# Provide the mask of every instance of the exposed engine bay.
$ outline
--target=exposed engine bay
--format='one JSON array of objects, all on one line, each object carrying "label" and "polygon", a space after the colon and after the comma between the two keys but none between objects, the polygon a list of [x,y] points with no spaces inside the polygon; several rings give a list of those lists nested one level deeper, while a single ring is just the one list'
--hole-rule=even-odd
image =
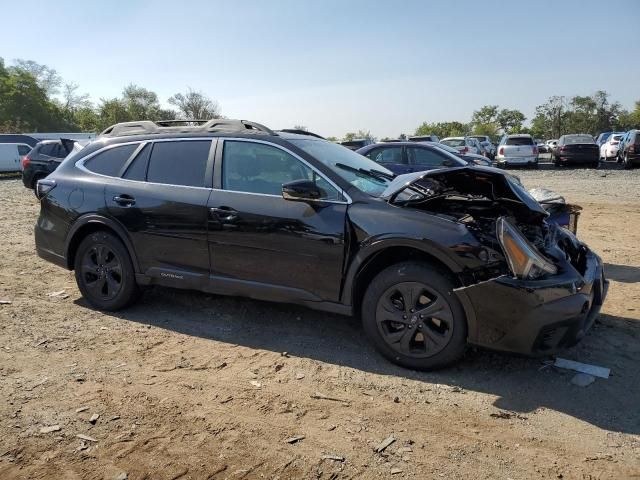
[{"label": "exposed engine bay", "polygon": [[[545,221],[549,214],[524,188],[516,178],[502,172],[491,169],[463,167],[459,169],[440,170],[422,173],[420,177],[404,182],[403,188],[394,191],[385,197],[392,203],[422,210],[464,224],[479,242],[500,257],[501,252],[506,252],[505,246],[499,239],[498,224],[501,217],[513,225],[539,253],[556,263],[566,260],[579,271],[584,268],[584,253],[586,249],[571,233],[557,225],[550,224]],[[498,260],[495,255],[490,255],[494,260]]]}]

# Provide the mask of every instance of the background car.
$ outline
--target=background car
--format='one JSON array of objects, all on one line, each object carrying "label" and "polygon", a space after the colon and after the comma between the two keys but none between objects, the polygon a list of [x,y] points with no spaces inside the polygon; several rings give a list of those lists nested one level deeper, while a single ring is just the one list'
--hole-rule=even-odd
[{"label": "background car", "polygon": [[640,164],[640,130],[630,130],[626,135],[626,139],[624,145],[619,148],[618,152],[621,157],[625,169],[631,169],[636,165]]},{"label": "background car", "polygon": [[554,149],[557,147],[558,139],[550,139],[552,140],[547,140],[545,143],[547,147],[547,153],[549,153],[553,154]]},{"label": "background car", "polygon": [[626,142],[631,132],[632,131],[628,131],[623,133],[619,141],[618,147],[618,151],[616,156],[616,160],[620,163],[622,162],[623,158],[622,153],[625,147]]},{"label": "background car", "polygon": [[31,151],[31,147],[24,143],[0,143],[0,172],[18,172],[22,169],[21,158],[26,155]]},{"label": "background car", "polygon": [[596,137],[595,142],[598,146],[600,146],[606,142],[610,136],[614,133],[622,133],[620,132],[614,132],[608,131],[610,132],[603,132],[598,135],[598,137]]},{"label": "background car", "polygon": [[547,146],[546,142],[545,142],[541,139],[536,139],[534,140],[538,148],[538,152],[539,154],[543,153],[547,153],[549,152],[549,148]]},{"label": "background car", "polygon": [[497,150],[496,146],[491,142],[489,141],[481,141],[480,143],[486,153],[486,157],[490,159],[490,160],[494,160]]},{"label": "background car", "polygon": [[443,144],[456,149],[462,154],[468,153],[481,154],[481,150],[478,146],[476,139],[472,139],[468,137],[447,137],[439,142]]},{"label": "background car", "polygon": [[67,155],[72,152],[76,143],[75,141],[66,139],[58,140],[47,140],[39,142],[32,150],[22,158],[22,179],[25,187],[35,190],[37,181],[46,177],[56,169]]},{"label": "background car", "polygon": [[600,147],[600,159],[605,161],[610,160],[616,159],[617,157],[619,146],[619,142],[624,135],[622,134],[613,134],[608,137],[607,141],[603,143]]},{"label": "background car", "polygon": [[505,135],[501,140],[496,157],[496,163],[498,167],[513,166],[513,165],[522,166],[537,166],[538,162],[538,150],[531,135],[527,134],[515,134],[511,135]]},{"label": "background car", "polygon": [[470,164],[485,166],[491,166],[492,164],[490,160],[486,157],[481,155],[470,153],[462,154],[456,149],[443,144],[438,142],[439,143],[431,143],[432,146],[439,148],[459,157],[464,160]]},{"label": "background car", "polygon": [[554,151],[554,156],[553,161],[556,166],[572,164],[585,164],[594,168],[598,167],[600,155],[600,149],[591,135],[585,134],[569,134],[560,137],[557,147]]},{"label": "background car", "polygon": [[418,142],[386,142],[369,145],[357,150],[356,152],[387,168],[397,175],[440,168],[459,166],[466,166],[470,163],[438,147],[434,143]]}]

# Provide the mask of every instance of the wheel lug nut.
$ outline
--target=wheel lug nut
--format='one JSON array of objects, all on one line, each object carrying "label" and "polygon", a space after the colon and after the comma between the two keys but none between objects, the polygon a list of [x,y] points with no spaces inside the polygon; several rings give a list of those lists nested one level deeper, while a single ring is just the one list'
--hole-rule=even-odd
[{"label": "wheel lug nut", "polygon": [[407,319],[407,315],[403,315],[402,318],[406,320]]},{"label": "wheel lug nut", "polygon": [[415,309],[410,309],[410,312],[413,313],[415,312]]}]

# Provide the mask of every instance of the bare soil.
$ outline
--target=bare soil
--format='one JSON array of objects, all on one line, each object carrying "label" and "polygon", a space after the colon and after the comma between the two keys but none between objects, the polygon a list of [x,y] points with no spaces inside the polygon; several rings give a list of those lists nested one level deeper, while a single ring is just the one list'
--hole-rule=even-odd
[{"label": "bare soil", "polygon": [[[19,179],[0,179],[0,299],[12,302],[0,305],[0,479],[128,479],[347,478],[497,478],[640,479],[640,171],[541,170],[516,172],[528,187],[549,186],[584,207],[578,235],[603,256],[612,286],[600,320],[581,343],[561,356],[611,368],[612,375],[583,388],[569,383],[575,373],[550,367],[547,359],[531,359],[471,349],[458,365],[442,371],[424,374],[396,367],[383,359],[366,343],[357,320],[292,306],[157,288],[149,289],[138,304],[114,315],[91,310],[78,293],[72,273],[40,260],[34,253],[33,227],[40,205]],[[390,436],[396,440],[378,453],[374,449]]]}]

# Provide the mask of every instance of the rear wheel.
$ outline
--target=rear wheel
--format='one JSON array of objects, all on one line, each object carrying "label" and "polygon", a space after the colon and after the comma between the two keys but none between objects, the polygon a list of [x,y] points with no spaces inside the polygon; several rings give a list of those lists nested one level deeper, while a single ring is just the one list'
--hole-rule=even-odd
[{"label": "rear wheel", "polygon": [[90,234],[82,240],[77,250],[74,265],[77,284],[83,296],[91,305],[100,310],[113,311],[123,308],[135,301],[139,294],[139,289],[136,283],[134,269],[128,252],[120,240],[113,234],[103,231],[99,231]]},{"label": "rear wheel", "polygon": [[623,158],[623,165],[624,169],[631,169],[632,167],[632,165],[629,160],[628,155],[629,154],[625,154]]},{"label": "rear wheel", "polygon": [[388,267],[374,278],[366,292],[362,306],[362,321],[365,332],[378,351],[391,361],[402,366],[418,370],[428,370],[443,367],[461,358],[466,346],[467,328],[463,307],[453,293],[454,286],[451,280],[437,269],[425,263],[405,262]]}]

